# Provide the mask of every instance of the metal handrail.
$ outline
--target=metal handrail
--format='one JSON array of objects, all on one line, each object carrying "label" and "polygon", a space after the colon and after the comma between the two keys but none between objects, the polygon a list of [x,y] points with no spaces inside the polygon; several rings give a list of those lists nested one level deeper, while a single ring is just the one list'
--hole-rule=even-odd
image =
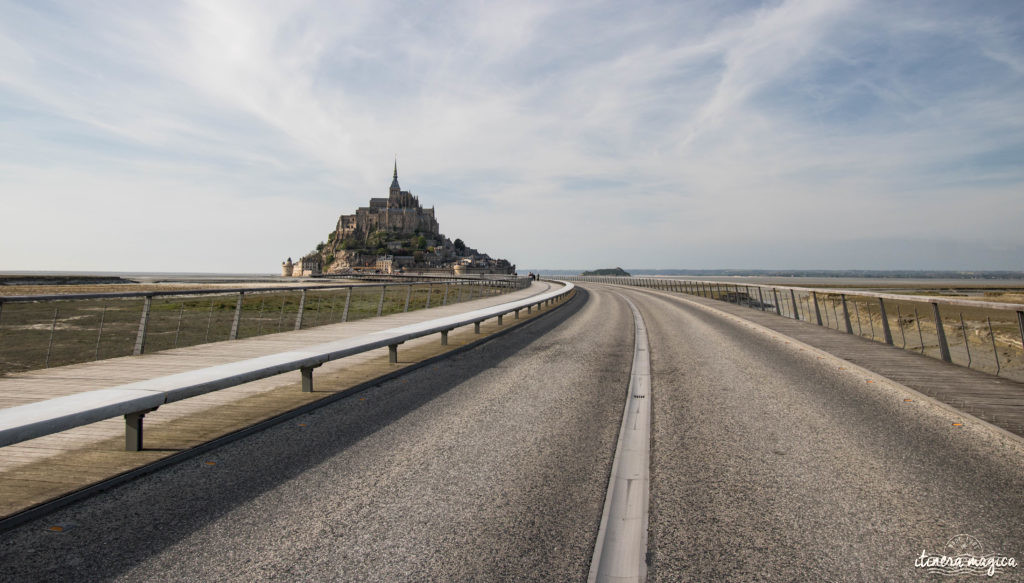
[{"label": "metal handrail", "polygon": [[[9,304],[65,301],[142,299],[143,303],[139,316],[139,322],[131,354],[137,356],[145,353],[152,304],[155,298],[184,297],[216,297],[238,295],[228,340],[237,339],[241,322],[244,297],[265,294],[300,292],[299,310],[295,318],[295,329],[301,329],[307,292],[321,292],[348,289],[350,298],[353,290],[380,288],[381,292],[377,315],[381,315],[387,290],[397,287],[407,287],[405,311],[408,311],[412,291],[415,286],[430,285],[455,286],[482,286],[507,288],[509,291],[522,288],[529,283],[527,278],[506,278],[487,280],[460,277],[421,281],[336,284],[330,285],[306,285],[207,289],[157,290],[126,292],[106,292],[71,294],[0,296],[0,316],[3,316],[5,306]],[[51,334],[56,325],[56,311],[51,324]],[[49,347],[44,364],[49,364]],[[99,339],[97,335],[97,355]]]},{"label": "metal handrail", "polygon": [[[364,287],[399,286],[409,286],[435,283],[440,284],[456,282],[479,283],[479,278],[459,278],[441,278],[412,282],[353,283],[347,284],[280,286],[273,287],[219,288],[208,289],[123,292],[99,292],[95,293],[0,296],[0,304],[8,303],[96,299],[107,299],[205,295],[222,295],[242,293],[284,292],[293,291],[322,290]],[[483,280],[490,282],[517,282],[517,280],[499,280]]]},{"label": "metal handrail", "polygon": [[[850,313],[847,304],[847,296],[864,297],[877,300],[882,324],[882,341],[889,345],[895,345],[887,314],[885,301],[927,304],[931,305],[939,356],[945,362],[954,363],[942,319],[941,306],[957,306],[999,311],[1014,312],[1023,350],[1024,346],[1024,304],[905,294],[895,294],[852,289],[821,288],[718,281],[714,280],[690,280],[686,279],[612,276],[568,276],[565,280],[576,281],[586,281],[667,289],[717,299],[732,297],[740,304],[739,288],[753,288],[759,290],[757,301],[760,308],[773,307],[775,312],[782,316],[785,309],[793,319],[801,319],[795,292],[808,293],[808,307],[813,303],[814,320],[819,326],[823,325],[822,315],[828,318],[827,311],[821,311],[818,301],[818,295],[840,296],[842,311],[842,321],[846,333],[854,334]],[[1001,367],[993,335],[992,343],[997,375]],[[967,367],[971,365],[970,347],[964,333],[964,342],[968,357]],[[766,300],[761,290],[771,290],[772,296]],[[854,302],[855,317],[860,327],[860,318]],[[780,290],[790,292],[780,298],[778,294]],[[807,320],[811,321],[811,313],[806,313]],[[840,314],[836,314],[838,330]],[[869,325],[873,326],[873,320],[869,319]]]},{"label": "metal handrail", "polygon": [[503,315],[514,312],[518,319],[520,310],[543,306],[566,298],[574,289],[574,284],[562,282],[562,288],[525,299],[420,323],[390,329],[348,339],[319,344],[305,348],[108,388],[80,393],[0,410],[0,446],[8,445],[123,415],[126,420],[126,450],[136,451],[142,448],[142,420],[145,415],[164,404],[296,370],[302,372],[302,391],[312,393],[312,370],[329,361],[388,346],[390,362],[397,362],[397,346],[407,341],[440,332],[442,345],[447,345],[448,331],[474,323],[476,333],[482,321],[497,317],[500,326]]},{"label": "metal handrail", "polygon": [[818,288],[750,283],[744,283],[733,281],[671,279],[667,278],[640,278],[620,276],[558,276],[568,281],[591,281],[598,282],[602,279],[608,280],[603,283],[616,283],[632,285],[631,281],[636,282],[648,281],[656,283],[699,283],[767,289],[780,289],[806,292],[888,299],[888,300],[923,303],[935,303],[959,306],[1001,310],[1024,311],[1024,304],[1012,303],[994,302],[937,296],[926,296],[906,294],[895,294],[852,289],[828,288]]}]

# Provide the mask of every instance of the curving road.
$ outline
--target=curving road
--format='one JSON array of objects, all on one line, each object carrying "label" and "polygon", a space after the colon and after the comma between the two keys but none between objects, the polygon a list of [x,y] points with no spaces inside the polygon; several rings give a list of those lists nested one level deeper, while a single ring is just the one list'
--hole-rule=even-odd
[{"label": "curving road", "polygon": [[[585,580],[600,522],[633,354],[633,322],[624,295],[637,305],[646,321],[651,349],[653,422],[649,538],[649,578],[656,581],[806,581],[923,580],[927,574],[913,565],[923,549],[937,554],[954,534],[972,534],[988,552],[1024,559],[1024,450],[1018,442],[982,426],[953,427],[954,414],[882,379],[869,379],[841,361],[666,294],[588,284],[571,304],[487,344],[161,472],[142,478],[2,535],[3,580],[306,580],[418,581]],[[999,573],[993,580],[1024,580],[1024,568]]]}]

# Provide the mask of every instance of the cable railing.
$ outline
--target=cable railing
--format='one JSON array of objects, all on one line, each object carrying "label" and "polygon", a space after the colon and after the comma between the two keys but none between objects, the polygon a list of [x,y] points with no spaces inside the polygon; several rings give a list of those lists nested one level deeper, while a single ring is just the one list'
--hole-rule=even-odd
[{"label": "cable railing", "polygon": [[301,371],[301,391],[313,392],[313,371],[327,362],[381,348],[388,347],[390,363],[398,363],[398,346],[408,341],[439,333],[441,346],[448,346],[448,333],[460,327],[474,325],[474,333],[481,334],[481,323],[492,318],[502,327],[504,315],[519,319],[521,312],[532,313],[534,308],[543,312],[563,303],[573,296],[574,285],[568,283],[538,295],[462,313],[287,351],[106,388],[78,393],[0,410],[0,447],[124,415],[126,423],[125,439],[126,451],[140,451],[143,446],[143,418],[163,405],[293,371]]},{"label": "cable railing", "polygon": [[1024,380],[1024,304],[927,295],[897,294],[848,289],[818,288],[685,279],[601,276],[565,276],[559,278],[571,281],[606,283],[643,287],[687,294],[735,304],[818,325],[922,354],[954,364],[1017,380]]},{"label": "cable railing", "polygon": [[152,352],[219,341],[251,337],[452,304],[512,291],[529,285],[528,277],[497,279],[464,278],[420,281],[181,290],[18,296],[0,296],[0,375],[11,373]]}]

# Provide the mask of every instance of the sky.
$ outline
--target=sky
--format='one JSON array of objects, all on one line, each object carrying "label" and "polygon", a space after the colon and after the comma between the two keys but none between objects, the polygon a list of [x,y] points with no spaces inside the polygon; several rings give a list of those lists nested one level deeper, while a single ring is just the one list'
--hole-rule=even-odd
[{"label": "sky", "polygon": [[1024,3],[830,0],[626,2],[193,1],[0,1],[0,271],[29,270],[274,273],[285,258],[303,256],[334,229],[337,219],[387,192],[396,155],[401,186],[435,208],[442,233],[524,268],[879,269],[1024,270]]}]

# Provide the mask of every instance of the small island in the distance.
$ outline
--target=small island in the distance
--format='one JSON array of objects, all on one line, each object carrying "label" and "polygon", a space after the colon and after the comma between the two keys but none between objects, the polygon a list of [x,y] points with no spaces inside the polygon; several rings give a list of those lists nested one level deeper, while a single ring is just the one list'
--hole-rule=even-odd
[{"label": "small island in the distance", "polygon": [[586,271],[580,274],[582,276],[618,276],[629,277],[632,275],[620,267],[613,268],[604,268],[591,271]]}]

